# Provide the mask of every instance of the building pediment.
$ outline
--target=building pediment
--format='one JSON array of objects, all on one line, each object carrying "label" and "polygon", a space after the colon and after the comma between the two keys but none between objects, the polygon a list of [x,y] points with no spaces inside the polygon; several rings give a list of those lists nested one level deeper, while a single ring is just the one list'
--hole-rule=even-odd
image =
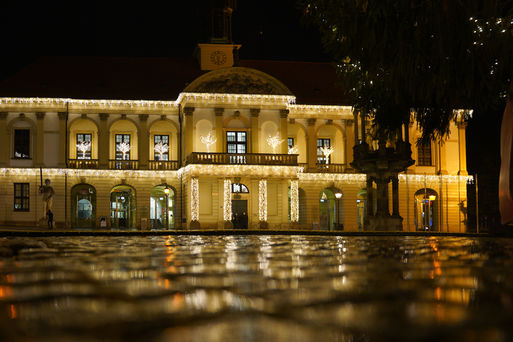
[{"label": "building pediment", "polygon": [[254,69],[238,67],[215,70],[201,76],[191,83],[184,91],[187,92],[210,93],[252,94],[267,95],[294,95],[285,85],[275,78],[267,74]]}]

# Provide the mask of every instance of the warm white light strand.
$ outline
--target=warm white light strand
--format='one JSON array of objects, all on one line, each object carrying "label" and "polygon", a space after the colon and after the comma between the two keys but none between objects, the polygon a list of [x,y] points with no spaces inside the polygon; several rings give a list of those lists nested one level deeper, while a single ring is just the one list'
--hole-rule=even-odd
[{"label": "warm white light strand", "polygon": [[210,152],[210,146],[214,144],[217,140],[217,139],[213,134],[212,132],[208,132],[210,133],[206,136],[201,136],[200,139],[202,143],[206,145],[207,149],[207,152]]},{"label": "warm white light strand", "polygon": [[211,102],[220,103],[254,104],[279,104],[286,105],[295,103],[295,96],[287,95],[271,95],[249,94],[212,93],[201,93],[181,92],[175,103],[183,104],[187,102],[196,102],[211,103]]},{"label": "warm white light strand", "polygon": [[293,147],[289,147],[288,150],[288,154],[298,154],[299,152],[298,147],[296,146],[291,146]]},{"label": "warm white light strand", "polygon": [[179,170],[178,173],[183,175],[200,176],[222,175],[227,177],[246,176],[271,177],[296,178],[298,174],[303,171],[303,167],[297,166],[267,165],[227,165],[205,164],[190,164]]},{"label": "warm white light strand", "polygon": [[294,179],[295,180],[291,180],[291,213],[290,218],[291,216],[291,222],[298,222],[299,218],[299,197],[298,180]]},{"label": "warm white light strand", "polygon": [[191,220],[194,221],[199,221],[199,183],[197,178],[191,178]]},{"label": "warm white light strand", "polygon": [[223,216],[225,221],[231,221],[232,217],[232,212],[231,191],[231,180],[229,179],[225,179],[224,182],[224,207]]},{"label": "warm white light strand", "polygon": [[260,180],[259,183],[259,220],[262,221],[267,221],[267,180]]}]

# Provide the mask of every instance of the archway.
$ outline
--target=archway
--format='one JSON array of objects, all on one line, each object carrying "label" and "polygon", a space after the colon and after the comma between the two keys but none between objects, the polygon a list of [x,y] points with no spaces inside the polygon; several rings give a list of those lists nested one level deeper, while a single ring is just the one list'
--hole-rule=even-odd
[{"label": "archway", "polygon": [[358,231],[363,231],[365,226],[365,219],[367,208],[367,190],[364,188],[357,193],[356,205],[357,213],[357,223]]},{"label": "archway", "polygon": [[96,220],[96,191],[94,187],[88,184],[76,184],[71,190],[71,224],[72,228],[94,228]]},{"label": "archway", "polygon": [[418,190],[415,194],[414,199],[415,225],[417,230],[424,231],[438,231],[438,209],[439,201],[437,193],[435,190],[428,188],[424,188]]},{"label": "archway", "polygon": [[172,187],[166,184],[162,184],[157,186],[156,186],[151,190],[150,199],[150,220],[152,229],[171,229],[175,227],[175,221],[176,213],[175,215],[176,201],[176,190]]},{"label": "archway", "polygon": [[341,224],[343,220],[341,210],[341,203],[342,193],[339,189],[332,187],[323,189],[320,194],[319,218],[320,224],[320,230],[327,230],[331,231],[341,229],[343,228]]},{"label": "archway", "polygon": [[136,206],[135,189],[128,185],[117,185],[111,191],[110,201],[111,215],[111,228],[116,228],[120,229],[133,228],[135,227],[136,211]]}]

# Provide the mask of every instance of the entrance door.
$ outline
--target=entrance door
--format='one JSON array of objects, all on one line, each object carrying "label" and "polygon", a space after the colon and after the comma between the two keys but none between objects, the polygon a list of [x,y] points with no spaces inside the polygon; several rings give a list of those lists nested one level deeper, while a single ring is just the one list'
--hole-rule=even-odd
[{"label": "entrance door", "polygon": [[135,223],[135,203],[134,192],[132,188],[127,186],[117,186],[112,190],[111,195],[111,227],[123,229],[130,228],[134,227]]},{"label": "entrance door", "polygon": [[87,184],[80,184],[73,187],[71,192],[72,196],[72,200],[71,205],[72,209],[71,222],[73,228],[94,228],[95,223],[96,219],[95,211],[96,203],[96,193],[94,187]]},{"label": "entrance door", "polygon": [[235,229],[247,229],[248,227],[247,200],[232,200],[232,222]]}]

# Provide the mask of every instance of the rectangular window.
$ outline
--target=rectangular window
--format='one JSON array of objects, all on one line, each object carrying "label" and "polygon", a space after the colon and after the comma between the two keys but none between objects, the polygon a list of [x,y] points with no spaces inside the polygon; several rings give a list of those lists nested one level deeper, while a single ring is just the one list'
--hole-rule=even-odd
[{"label": "rectangular window", "polygon": [[26,129],[14,129],[14,158],[26,159],[30,159],[30,130]]},{"label": "rectangular window", "polygon": [[14,183],[14,211],[29,211],[29,183]]},{"label": "rectangular window", "polygon": [[91,159],[92,138],[91,134],[78,133],[77,135],[76,133],[76,149],[77,147],[76,153],[77,159]]},{"label": "rectangular window", "polygon": [[328,138],[319,138],[321,139],[317,139],[317,163],[324,164],[328,163],[328,165],[331,161],[331,156],[329,157],[327,161],[321,149],[323,147],[330,147],[330,139]]},{"label": "rectangular window", "polygon": [[247,145],[246,132],[242,132],[238,131],[239,132],[234,132],[228,131],[230,132],[226,132],[227,149],[227,153],[238,153],[242,154],[246,153],[247,149]]},{"label": "rectangular window", "polygon": [[418,147],[418,156],[417,165],[420,166],[432,166],[432,164],[431,143],[429,142],[425,144],[419,144]]},{"label": "rectangular window", "polygon": [[[169,159],[169,135],[154,135],[154,160],[161,160],[168,161]],[[160,143],[162,143],[163,148],[162,152],[155,149],[155,146]]]},{"label": "rectangular window", "polygon": [[130,134],[116,134],[115,137],[116,156],[115,160],[130,160],[130,150],[124,152],[120,149],[123,143],[125,147],[127,143],[129,147],[131,147],[130,140]]}]

